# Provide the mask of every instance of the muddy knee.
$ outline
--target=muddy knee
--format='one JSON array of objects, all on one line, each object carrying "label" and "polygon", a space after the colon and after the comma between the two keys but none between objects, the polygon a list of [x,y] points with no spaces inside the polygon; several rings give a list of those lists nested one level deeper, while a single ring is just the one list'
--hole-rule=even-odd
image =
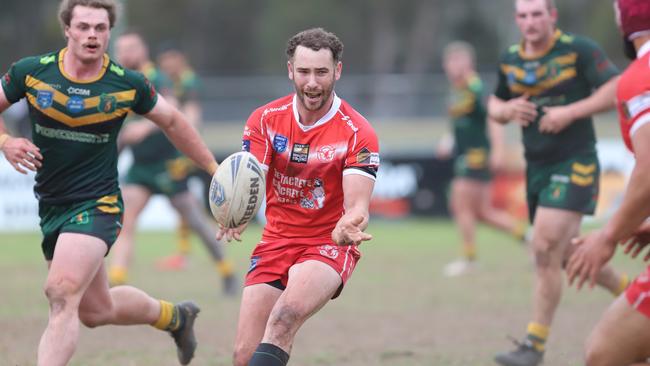
[{"label": "muddy knee", "polygon": [[272,312],[268,324],[270,328],[272,336],[278,339],[286,340],[286,338],[290,338],[295,332],[303,320],[303,314],[297,306],[285,304]]},{"label": "muddy knee", "polygon": [[69,279],[62,277],[63,278],[48,279],[48,280],[44,288],[44,292],[49,302],[51,315],[55,316],[63,312],[63,311],[78,307],[78,295],[81,284]]}]

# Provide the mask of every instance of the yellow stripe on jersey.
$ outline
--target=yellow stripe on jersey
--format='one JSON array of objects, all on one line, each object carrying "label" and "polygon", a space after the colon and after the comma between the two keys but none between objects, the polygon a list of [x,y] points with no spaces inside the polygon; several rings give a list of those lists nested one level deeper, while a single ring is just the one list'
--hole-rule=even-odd
[{"label": "yellow stripe on jersey", "polygon": [[31,76],[27,75],[25,81],[26,87],[40,90],[44,90],[49,91],[53,93],[53,100],[62,106],[66,106],[68,101],[69,97],[57,90],[53,88],[48,84]]},{"label": "yellow stripe on jersey", "polygon": [[38,104],[35,97],[31,94],[27,94],[27,97],[30,104],[44,114],[55,120],[71,127],[77,127],[106,122],[126,115],[129,111],[131,107],[126,107],[118,109],[111,113],[98,113],[76,118],[68,116],[68,115],[53,108],[42,109]]},{"label": "yellow stripe on jersey", "polygon": [[[113,96],[116,98],[116,102],[126,102],[135,100],[136,90],[132,89],[127,91],[105,94],[108,96]],[[85,106],[87,108],[96,108],[99,104],[101,100],[101,96],[96,96],[94,97],[88,98],[84,100]]]},{"label": "yellow stripe on jersey", "polygon": [[534,86],[528,86],[516,83],[511,86],[511,92],[518,94],[528,94],[532,96],[536,96],[541,94],[547,90],[556,86],[567,80],[571,79],[577,75],[576,68],[569,68],[562,71],[556,76],[553,78],[545,80],[541,82]]}]

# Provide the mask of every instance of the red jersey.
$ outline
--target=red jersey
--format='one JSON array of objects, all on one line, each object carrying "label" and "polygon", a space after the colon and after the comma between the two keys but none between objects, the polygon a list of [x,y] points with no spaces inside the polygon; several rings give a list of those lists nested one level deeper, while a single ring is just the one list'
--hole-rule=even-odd
[{"label": "red jersey", "polygon": [[650,121],[650,42],[647,42],[638,52],[638,58],[632,63],[628,67],[622,75],[618,83],[617,90],[617,105],[622,136],[628,149],[634,153],[631,139],[635,132],[642,126]]},{"label": "red jersey", "polygon": [[296,95],[292,94],[272,102],[255,110],[248,119],[243,136],[243,150],[252,152],[267,171],[266,206],[267,223],[261,240],[269,241],[287,238],[300,239],[303,244],[320,244],[331,241],[331,233],[344,211],[342,177],[348,174],[360,174],[374,180],[380,163],[378,140],[372,127],[365,118],[344,101],[335,95],[332,106],[325,116],[311,126],[302,125],[299,121]]}]

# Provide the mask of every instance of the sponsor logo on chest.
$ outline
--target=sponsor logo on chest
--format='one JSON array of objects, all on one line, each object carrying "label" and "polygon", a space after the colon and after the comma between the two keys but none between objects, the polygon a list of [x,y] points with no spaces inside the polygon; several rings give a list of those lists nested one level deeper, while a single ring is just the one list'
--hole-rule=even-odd
[{"label": "sponsor logo on chest", "polygon": [[67,93],[70,95],[75,95],[90,96],[90,90],[71,86],[67,88]]},{"label": "sponsor logo on chest", "polygon": [[309,144],[294,143],[293,146],[290,159],[291,162],[306,164],[308,160],[309,154]]}]

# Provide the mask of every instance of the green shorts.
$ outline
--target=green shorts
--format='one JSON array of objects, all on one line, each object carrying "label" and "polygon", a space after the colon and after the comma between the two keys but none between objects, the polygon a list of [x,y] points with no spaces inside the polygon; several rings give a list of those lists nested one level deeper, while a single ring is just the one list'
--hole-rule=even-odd
[{"label": "green shorts", "polygon": [[483,182],[491,181],[491,174],[488,162],[488,150],[484,148],[474,148],[466,150],[463,154],[456,155],[454,162],[454,178],[466,178]]},{"label": "green shorts", "polygon": [[80,233],[99,238],[107,244],[107,254],[113,244],[116,240],[121,229],[124,207],[120,192],[100,198],[74,203],[58,205],[51,205],[39,202],[40,227],[43,235],[42,250],[46,260],[52,260],[58,237],[61,233]]},{"label": "green shorts", "polygon": [[527,168],[527,199],[530,221],[533,222],[537,206],[564,209],[590,215],[594,213],[598,197],[599,187],[600,167],[596,154],[587,153],[573,157],[565,161],[553,164],[539,165],[529,164]]},{"label": "green shorts", "polygon": [[187,180],[189,174],[194,167],[190,160],[184,157],[180,157],[175,159],[152,163],[134,163],[129,170],[126,177],[125,184],[130,184],[142,186],[149,190],[152,194],[163,194],[169,197],[188,190]]}]

